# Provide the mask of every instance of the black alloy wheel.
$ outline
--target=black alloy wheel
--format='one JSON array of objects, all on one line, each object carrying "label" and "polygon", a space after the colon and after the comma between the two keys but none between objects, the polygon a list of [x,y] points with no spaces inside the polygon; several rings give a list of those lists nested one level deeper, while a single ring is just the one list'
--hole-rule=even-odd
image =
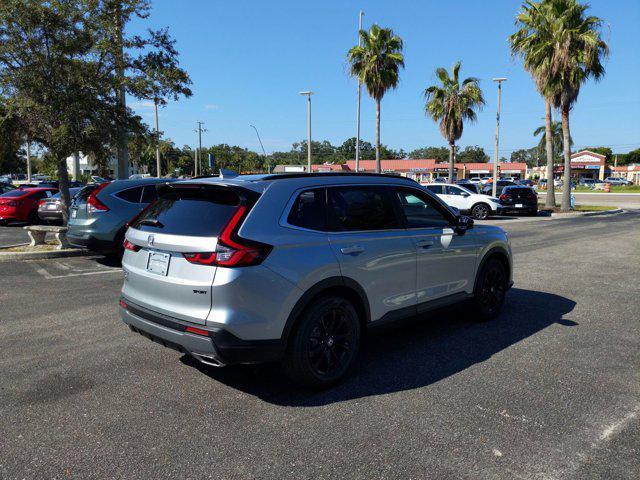
[{"label": "black alloy wheel", "polygon": [[480,320],[488,320],[496,317],[499,313],[505,300],[508,283],[506,267],[498,259],[492,258],[485,263],[479,276],[474,295],[474,302],[480,316]]},{"label": "black alloy wheel", "polygon": [[284,364],[286,372],[296,382],[314,388],[325,388],[341,380],[353,368],[359,352],[361,330],[359,318],[352,304],[343,297],[331,295],[315,301],[302,315],[292,334]]}]

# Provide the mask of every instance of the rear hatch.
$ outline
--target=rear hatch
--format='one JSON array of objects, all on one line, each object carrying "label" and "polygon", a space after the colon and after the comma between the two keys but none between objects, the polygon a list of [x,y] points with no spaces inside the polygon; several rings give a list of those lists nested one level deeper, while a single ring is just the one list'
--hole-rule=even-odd
[{"label": "rear hatch", "polygon": [[236,230],[244,219],[254,201],[246,190],[222,185],[183,183],[173,183],[159,188],[159,198],[132,220],[125,237],[125,252],[122,264],[126,273],[122,293],[131,302],[155,311],[191,322],[204,324],[212,306],[212,286],[219,261],[224,255],[219,251],[225,248],[218,239],[229,229]]},{"label": "rear hatch", "polygon": [[502,204],[511,205],[537,205],[537,196],[535,192],[530,188],[522,188],[511,188],[507,189],[502,193],[504,193],[503,198],[500,199]]}]

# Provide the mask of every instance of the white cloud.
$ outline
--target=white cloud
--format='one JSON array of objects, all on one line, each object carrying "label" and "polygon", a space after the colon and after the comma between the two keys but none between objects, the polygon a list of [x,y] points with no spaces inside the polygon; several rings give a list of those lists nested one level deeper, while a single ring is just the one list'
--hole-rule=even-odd
[{"label": "white cloud", "polygon": [[214,110],[219,109],[219,105],[215,104],[205,104],[204,107],[207,110]]},{"label": "white cloud", "polygon": [[155,104],[151,101],[137,101],[139,102],[134,102],[129,105],[130,107],[135,109],[138,108],[138,109],[143,108],[153,108]]}]

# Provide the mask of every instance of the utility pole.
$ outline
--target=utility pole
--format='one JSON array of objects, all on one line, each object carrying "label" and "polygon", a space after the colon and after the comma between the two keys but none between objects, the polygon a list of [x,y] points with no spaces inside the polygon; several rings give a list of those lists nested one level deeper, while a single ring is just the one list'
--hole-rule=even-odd
[{"label": "utility pole", "polygon": [[156,155],[157,177],[160,178],[161,176],[161,161],[159,143],[160,139],[159,132],[158,109],[158,99],[156,96],[154,99],[155,116],[156,138]]},{"label": "utility pole", "polygon": [[302,95],[306,95],[308,98],[308,136],[307,157],[307,173],[311,173],[311,96],[315,93],[311,91],[305,91],[299,92],[301,96]]},{"label": "utility pole", "polygon": [[202,147],[202,131],[206,132],[207,130],[202,128],[203,123],[205,122],[199,121],[197,123],[198,127],[196,131],[198,134],[198,148],[194,170],[195,176],[197,176],[199,171],[201,171],[201,165],[199,165],[201,158],[200,159]]},{"label": "utility pole", "polygon": [[27,182],[30,183],[31,181],[31,165],[30,144],[30,140],[31,139],[27,138],[26,147],[26,152],[27,172]]},{"label": "utility pole", "polygon": [[[357,99],[357,127],[355,161],[355,171],[359,173],[360,149],[360,126],[361,94],[361,82],[358,76]],[[359,15],[358,45],[361,46],[361,37],[360,33],[362,30],[362,19],[364,12],[360,10]]]},{"label": "utility pole", "polygon": [[[260,144],[261,148],[263,152],[263,156],[265,157],[265,161],[267,161],[266,153],[259,134],[257,128],[253,125],[252,124],[250,125],[255,131]],[[267,167],[268,173],[272,173],[271,172],[270,164],[267,162]]]},{"label": "utility pole", "polygon": [[499,158],[498,154],[499,150],[499,134],[500,118],[501,96],[501,83],[508,79],[500,77],[502,78],[494,78],[492,81],[497,82],[498,86],[497,107],[496,126],[495,145],[494,156],[493,175],[492,196],[495,197],[497,193],[498,171],[498,164]]}]

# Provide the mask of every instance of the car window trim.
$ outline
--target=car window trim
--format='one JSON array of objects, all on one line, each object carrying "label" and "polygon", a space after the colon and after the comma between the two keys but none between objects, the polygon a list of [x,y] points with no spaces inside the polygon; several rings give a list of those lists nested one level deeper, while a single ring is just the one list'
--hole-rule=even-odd
[{"label": "car window trim", "polygon": [[[133,205],[140,205],[144,190],[144,185],[136,185],[130,187],[119,190],[110,194],[110,196],[115,197],[117,200],[132,204]],[[128,190],[136,189],[134,188],[140,188],[140,196],[138,202],[132,202],[121,197],[116,194],[118,194]]]}]

